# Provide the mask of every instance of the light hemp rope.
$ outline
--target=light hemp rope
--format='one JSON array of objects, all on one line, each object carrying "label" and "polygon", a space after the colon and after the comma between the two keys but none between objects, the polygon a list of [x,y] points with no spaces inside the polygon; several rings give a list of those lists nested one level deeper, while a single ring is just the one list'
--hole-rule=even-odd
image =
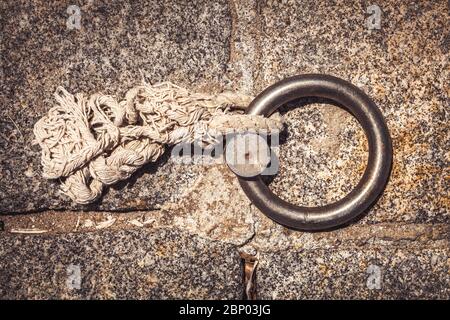
[{"label": "light hemp rope", "polygon": [[195,141],[204,147],[217,143],[216,137],[232,132],[263,131],[268,134],[281,130],[283,123],[279,115],[268,118],[260,116],[252,116],[230,111],[249,104],[251,98],[236,93],[226,92],[216,95],[210,95],[190,92],[169,82],[152,85],[145,82],[141,85],[130,89],[121,102],[111,96],[98,93],[93,95],[88,99],[81,94],[72,95],[63,88],[59,86],[54,94],[57,104],[34,125],[34,133],[42,151],[43,177],[50,179],[61,178],[61,190],[75,202],[81,204],[88,204],[99,198],[105,185],[110,185],[128,178],[140,167],[149,162],[154,162],[163,154],[165,147],[179,143],[191,143]]}]

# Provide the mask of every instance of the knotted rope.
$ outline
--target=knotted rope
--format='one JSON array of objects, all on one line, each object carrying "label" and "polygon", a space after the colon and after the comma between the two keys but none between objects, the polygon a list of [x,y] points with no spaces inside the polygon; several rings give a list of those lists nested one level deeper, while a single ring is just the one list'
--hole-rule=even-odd
[{"label": "knotted rope", "polygon": [[81,94],[72,95],[60,86],[55,93],[57,104],[35,124],[34,133],[42,151],[43,177],[50,179],[62,178],[61,190],[76,203],[85,204],[93,202],[100,196],[105,185],[110,185],[128,178],[140,167],[149,162],[155,161],[163,154],[165,147],[182,142],[200,142],[203,147],[216,143],[215,137],[234,131],[239,132],[251,130],[259,131],[263,130],[269,134],[282,128],[282,120],[280,116],[268,118],[230,112],[237,107],[245,107],[250,103],[250,97],[228,92],[215,95],[209,95],[189,92],[185,89],[168,82],[153,85],[145,84],[130,89],[126,94],[124,100],[119,102],[110,95],[94,94],[88,99]]}]

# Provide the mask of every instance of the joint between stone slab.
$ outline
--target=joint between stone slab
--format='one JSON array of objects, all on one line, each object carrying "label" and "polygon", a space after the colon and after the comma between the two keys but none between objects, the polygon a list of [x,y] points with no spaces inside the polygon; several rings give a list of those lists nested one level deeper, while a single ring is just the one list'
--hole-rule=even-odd
[{"label": "joint between stone slab", "polygon": [[232,21],[230,41],[230,55],[228,63],[229,68],[228,72],[231,73],[230,78],[239,83],[234,86],[235,90],[241,91],[247,94],[255,94],[255,84],[259,76],[260,61],[261,57],[260,42],[260,17],[258,13],[260,5],[258,1],[250,0],[228,0]]}]

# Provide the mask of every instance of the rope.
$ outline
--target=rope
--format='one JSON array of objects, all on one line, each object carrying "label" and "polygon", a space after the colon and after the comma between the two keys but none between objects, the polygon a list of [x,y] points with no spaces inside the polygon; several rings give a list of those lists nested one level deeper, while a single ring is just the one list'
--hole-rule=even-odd
[{"label": "rope", "polygon": [[168,82],[153,85],[145,84],[130,89],[126,94],[124,100],[119,102],[110,95],[94,94],[88,99],[81,94],[72,95],[60,86],[55,93],[56,105],[34,125],[34,131],[36,139],[42,149],[43,177],[50,179],[62,179],[61,190],[75,202],[81,204],[88,204],[99,198],[105,186],[128,178],[139,168],[147,163],[156,161],[163,153],[166,147],[182,142],[191,143],[195,141],[200,143],[203,147],[217,143],[216,137],[231,132],[259,131],[263,130],[269,134],[282,128],[282,119],[278,116],[267,118],[260,116],[252,116],[234,112],[237,107],[246,107],[250,101],[249,97],[229,92],[213,95],[189,92],[185,89]]}]

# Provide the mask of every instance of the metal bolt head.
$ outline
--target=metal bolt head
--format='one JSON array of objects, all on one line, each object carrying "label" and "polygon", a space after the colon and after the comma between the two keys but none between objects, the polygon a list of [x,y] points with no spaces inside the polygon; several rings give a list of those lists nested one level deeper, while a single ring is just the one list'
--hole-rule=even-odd
[{"label": "metal bolt head", "polygon": [[228,166],[235,174],[241,177],[248,178],[254,177],[261,174],[265,170],[271,159],[269,147],[266,140],[255,132],[247,132],[245,133],[237,133],[227,140],[226,149],[226,156],[225,158]]}]

